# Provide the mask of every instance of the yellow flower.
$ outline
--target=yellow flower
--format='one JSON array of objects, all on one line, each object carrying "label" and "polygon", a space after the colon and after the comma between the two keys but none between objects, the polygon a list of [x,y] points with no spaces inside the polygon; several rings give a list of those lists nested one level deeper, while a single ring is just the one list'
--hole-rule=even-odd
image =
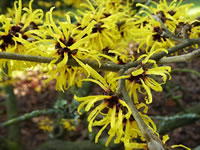
[{"label": "yellow flower", "polygon": [[[139,129],[135,121],[133,120],[126,120],[126,124],[125,128],[124,139],[123,138],[124,145],[126,150],[139,149],[146,149],[147,147],[146,143],[144,143],[144,139],[144,138]],[[143,142],[143,144],[141,141],[140,143],[135,140],[135,141],[132,140],[138,138],[138,136],[140,137]]]},{"label": "yellow flower", "polygon": [[[182,1],[183,0],[178,1],[174,0],[169,4],[166,0],[160,0],[159,3],[153,2],[156,5],[152,6],[148,6],[150,7],[140,4],[137,4],[137,6],[140,6],[146,9],[146,10],[140,12],[146,14],[145,18],[140,16],[135,16],[136,20],[135,25],[139,27],[137,28],[133,28],[133,32],[135,33],[135,41],[140,42],[140,44],[137,50],[146,49],[147,52],[148,50],[151,46],[157,45],[155,46],[158,48],[166,48],[175,46],[177,43],[182,41],[181,39],[193,38],[197,38],[199,33],[199,29],[200,27],[195,25],[196,20],[195,17],[197,16],[190,16],[187,14],[188,10],[192,7],[193,4],[191,4],[181,5]],[[170,34],[169,32],[164,29],[160,22],[161,21],[162,21],[165,27],[171,32]],[[171,36],[171,33],[172,33],[173,34],[176,36]]]},{"label": "yellow flower", "polygon": [[40,129],[47,132],[51,132],[53,129],[53,121],[51,120],[47,117],[46,118],[39,122],[39,124],[38,124]]},{"label": "yellow flower", "polygon": [[84,74],[86,74],[85,70],[79,67],[71,67],[66,65],[66,67],[59,67],[55,65],[52,64],[48,66],[48,72],[45,74],[49,77],[48,78],[45,82],[46,83],[54,79],[56,80],[56,90],[60,90],[63,91],[69,89],[72,85],[76,85],[77,87],[81,87],[82,85],[82,79],[83,79],[87,76]]},{"label": "yellow flower", "polygon": [[[2,25],[1,30],[5,30],[0,32],[0,49],[3,51],[11,52],[24,53],[28,54],[28,52],[30,52],[30,48],[33,47],[37,47],[37,45],[33,43],[36,40],[41,40],[40,36],[42,36],[41,31],[40,33],[38,24],[44,22],[42,21],[43,15],[43,11],[37,8],[34,12],[31,7],[33,0],[31,0],[29,4],[29,8],[23,8],[23,10],[26,12],[22,14],[22,5],[22,1],[20,0],[15,2],[15,18],[12,22],[10,18],[7,18],[3,15],[0,16],[0,22],[3,26]],[[24,46],[19,48],[17,47],[21,45],[23,45]],[[25,49],[29,49],[29,51],[28,51]],[[18,8],[17,6],[18,3]]]},{"label": "yellow flower", "polygon": [[[125,125],[123,126],[125,127],[124,136],[122,139],[123,142],[126,150],[132,150],[133,148],[138,149],[146,149],[147,147],[147,146],[145,142],[145,137],[144,139],[143,135],[139,129],[137,124],[133,117],[132,116],[127,120],[125,120],[123,121]],[[147,115],[144,115],[147,113],[148,109],[147,105],[143,104],[145,103],[141,103],[136,105],[136,107],[139,111],[142,107],[143,111],[138,113],[142,116],[141,117],[146,124],[154,133],[158,134],[157,131],[156,125],[154,123]],[[139,142],[137,141],[138,137],[140,138],[141,142]]]},{"label": "yellow flower", "polygon": [[[114,141],[115,144],[122,142],[124,143],[125,147],[127,150],[135,148],[145,148],[147,147],[143,136],[134,119],[131,115],[131,111],[128,105],[116,95],[112,95],[112,91],[109,95],[100,95],[83,97],[79,97],[75,96],[74,98],[78,101],[82,102],[81,103],[78,108],[78,112],[81,113],[81,109],[85,107],[85,111],[89,112],[90,110],[90,113],[88,117],[88,123],[89,121],[88,128],[91,133],[92,131],[92,127],[96,126],[100,126],[101,128],[98,133],[97,133],[95,138],[95,142],[98,142],[98,140],[104,130],[108,129],[108,138],[104,146],[108,146],[112,139],[115,138]],[[137,105],[136,106],[138,110],[144,106],[143,113],[140,113],[141,116],[145,123],[155,132],[157,130],[155,125],[151,119],[146,115],[148,108],[145,104],[141,103]],[[144,142],[142,143],[138,143],[134,140],[138,139],[139,138]]]},{"label": "yellow flower", "polygon": [[[34,0],[31,0],[29,4],[29,8],[23,8],[22,7],[22,2],[23,1],[19,0],[14,2],[14,6],[15,10],[15,14],[14,18],[9,18],[4,15],[0,15],[0,52],[4,52],[4,51],[12,53],[20,53],[24,54],[37,55],[41,53],[41,52],[38,47],[38,43],[41,39],[43,37],[42,32],[42,27],[38,24],[43,23],[43,11],[39,9],[37,9],[33,11],[31,6],[33,1]],[[10,75],[13,70],[23,70],[26,68],[31,66],[31,67],[36,65],[36,63],[25,62],[21,61],[9,60],[1,60],[1,66],[7,64],[8,68],[8,75]],[[22,14],[22,8],[24,11]]]},{"label": "yellow flower", "polygon": [[74,120],[64,119],[65,118],[61,119],[61,124],[63,124],[64,128],[68,131],[72,131],[76,129],[75,125],[74,127],[73,124],[72,125],[73,121]]},{"label": "yellow flower", "polygon": [[[169,75],[169,71],[171,70],[169,66],[164,66],[162,67],[157,67],[149,69],[147,69],[141,68],[135,71],[133,71],[128,79],[127,83],[127,87],[129,90],[130,97],[132,95],[133,95],[135,104],[136,103],[138,103],[137,90],[141,93],[146,95],[147,93],[148,97],[145,97],[146,103],[149,104],[152,102],[152,98],[151,89],[155,90],[153,91],[161,92],[162,90],[162,86],[149,75],[158,75],[162,76],[163,80],[163,85],[166,81],[167,77],[166,73],[167,74]],[[147,92],[142,92],[141,88],[142,88]]]},{"label": "yellow flower", "polygon": [[[173,0],[172,2],[168,4],[167,0],[160,0],[159,3],[153,2],[154,3],[156,7],[150,6],[150,7],[140,4],[137,5],[145,8],[150,11],[151,14],[156,15],[157,15],[157,17],[161,19],[163,23],[165,23],[170,29],[175,25],[171,22],[174,22],[176,24],[184,20],[188,20],[189,18],[189,16],[186,17],[188,11],[193,5],[192,3],[188,4],[181,5],[182,1],[183,0],[180,0],[178,3],[177,0]],[[151,15],[146,11],[142,11],[143,14],[143,12],[149,15]]]},{"label": "yellow flower", "polygon": [[[78,21],[77,27],[82,34],[85,34],[85,36],[89,36],[93,35],[93,38],[90,38],[90,45],[88,45],[88,48],[95,50],[99,52],[103,51],[106,47],[112,48],[116,47],[116,43],[120,41],[121,36],[119,31],[118,30],[117,22],[118,22],[121,17],[122,19],[124,15],[124,11],[120,12],[119,10],[114,13],[109,10],[113,9],[111,5],[102,3],[96,6],[98,8],[96,9],[91,2],[87,1],[89,3],[84,5],[84,7],[88,8],[90,10],[80,11],[79,12],[81,15],[81,17],[77,17],[77,23]],[[87,26],[87,32],[83,32],[82,30],[86,28]]]},{"label": "yellow flower", "polygon": [[[49,75],[49,79],[45,82],[51,81],[49,80],[55,79],[57,80],[56,87],[57,90],[65,90],[72,86],[76,84],[79,88],[81,85],[81,79],[85,77],[85,75],[86,71],[85,71],[80,67],[74,67],[67,65],[69,59],[73,59],[79,63],[80,64],[82,63],[81,60],[86,59],[97,60],[99,63],[98,57],[89,53],[91,52],[89,51],[85,48],[85,45],[87,45],[89,41],[89,37],[84,37],[84,34],[81,33],[77,34],[77,30],[76,25],[72,24],[70,19],[70,15],[66,14],[66,21],[64,22],[59,22],[57,26],[53,19],[52,14],[53,8],[51,8],[49,12],[46,15],[46,19],[47,33],[52,39],[45,41],[52,43],[51,48],[46,49],[44,56],[54,57],[55,59],[51,61],[52,62],[48,65],[48,69],[47,74]],[[56,64],[54,63],[59,62]]]},{"label": "yellow flower", "polygon": [[[126,82],[127,89],[129,90],[129,95],[132,96],[133,94],[134,103],[138,103],[139,102],[138,100],[137,91],[142,94],[147,95],[145,98],[147,104],[153,103],[152,102],[152,96],[151,89],[155,90],[153,91],[161,92],[162,90],[162,86],[160,85],[162,84],[165,84],[168,77],[168,76],[171,77],[169,72],[171,72],[171,67],[167,66],[163,66],[159,67],[154,60],[150,60],[149,58],[157,51],[153,51],[148,54],[146,54],[142,55],[139,59],[146,56],[146,57],[142,62],[142,63],[141,67],[137,68],[136,67],[134,71],[132,71],[127,81]],[[152,77],[152,75],[158,75],[162,77],[163,82],[161,84],[154,80]],[[143,92],[142,88],[146,91],[147,92]],[[150,66],[151,63],[152,68],[148,67]]]},{"label": "yellow flower", "polygon": [[142,17],[140,16],[135,16],[136,20],[133,26],[138,26],[138,28],[133,28],[132,27],[131,32],[134,32],[133,36],[135,42],[139,42],[138,51],[139,53],[142,49],[142,52],[145,48],[145,52],[147,52],[148,53],[150,48],[152,47],[161,48],[165,48],[172,47],[176,45],[176,41],[174,41],[164,35],[164,31],[165,32],[162,28],[160,24],[160,22],[156,21],[153,17],[149,18],[149,16]]},{"label": "yellow flower", "polygon": [[[78,111],[80,114],[80,110],[84,107],[85,107],[85,111],[88,111],[92,109],[96,103],[100,102],[99,105],[94,108],[90,113],[88,117],[88,121],[89,123],[88,128],[91,133],[92,131],[92,126],[102,126],[101,130],[100,130],[96,136],[95,141],[96,142],[98,142],[98,140],[104,129],[109,125],[110,125],[110,129],[108,133],[109,137],[106,143],[106,147],[107,146],[115,135],[117,136],[116,143],[120,143],[120,140],[117,140],[119,138],[122,136],[123,130],[122,126],[123,122],[122,122],[124,118],[128,119],[130,117],[131,113],[130,109],[127,104],[118,97],[115,95],[98,95],[94,96],[80,97],[75,96],[75,100],[82,102],[78,107]],[[97,121],[97,115],[101,116],[101,117],[100,121],[99,118]]]},{"label": "yellow flower", "polygon": [[[82,67],[86,70],[87,70],[89,75],[95,79],[85,79],[85,81],[91,81],[97,84],[103,89],[104,89],[106,95],[99,95],[83,97],[79,97],[75,96],[75,100],[82,102],[81,103],[78,108],[78,112],[81,113],[81,109],[84,108],[87,112],[93,109],[90,113],[88,117],[88,121],[89,123],[88,128],[91,133],[92,131],[92,127],[95,126],[102,126],[101,130],[97,133],[95,140],[97,143],[100,136],[107,126],[108,127],[110,124],[110,129],[108,133],[109,137],[106,143],[106,147],[114,137],[116,135],[117,137],[115,141],[117,143],[119,143],[123,132],[121,131],[123,130],[122,126],[123,122],[122,122],[124,118],[128,119],[131,115],[131,112],[129,106],[122,100],[116,95],[112,92],[108,84],[103,77],[99,74],[93,69],[90,66],[82,64]],[[97,115],[101,117],[101,119],[97,119]]]},{"label": "yellow flower", "polygon": [[[116,81],[121,78],[127,78],[127,76],[118,77],[114,77],[114,80],[112,79],[110,84],[107,83],[106,80],[93,69],[89,66],[87,65],[83,65],[83,68],[88,71],[89,75],[95,79],[85,79],[85,81],[91,81],[97,84],[102,88],[104,89],[105,93],[105,95],[99,95],[83,97],[79,97],[75,96],[75,100],[80,101],[81,103],[78,108],[78,112],[81,114],[82,107],[87,112],[91,111],[88,117],[88,123],[89,121],[88,128],[91,133],[92,131],[92,127],[96,126],[100,126],[101,128],[97,134],[95,138],[95,142],[98,142],[98,140],[104,130],[108,129],[108,138],[105,144],[107,147],[113,138],[115,138],[113,143],[118,143],[123,142],[125,146],[126,147],[139,148],[144,147],[147,145],[145,143],[139,144],[135,143],[137,142],[132,142],[132,140],[139,137],[140,138],[144,139],[134,119],[131,115],[131,111],[128,105],[121,99],[116,95],[115,96],[114,92],[116,89],[116,86],[112,92],[110,85]],[[145,115],[141,113],[140,114],[146,124],[155,132],[156,132],[156,127],[152,120],[146,115]],[[147,113],[147,109],[148,109],[146,105],[142,103],[141,103],[136,106],[139,110],[142,106],[144,109],[143,113]],[[127,134],[129,132],[132,134]]]}]

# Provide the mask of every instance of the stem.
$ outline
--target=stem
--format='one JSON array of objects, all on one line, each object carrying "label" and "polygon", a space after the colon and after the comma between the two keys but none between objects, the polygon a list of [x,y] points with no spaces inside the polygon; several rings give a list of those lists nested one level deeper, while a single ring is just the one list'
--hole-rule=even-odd
[{"label": "stem", "polygon": [[186,110],[187,113],[185,113],[181,112],[174,115],[175,116],[163,117],[158,116],[156,117],[152,117],[155,119],[160,119],[163,121],[159,122],[158,127],[158,132],[161,134],[165,134],[170,131],[179,127],[181,127],[185,125],[188,125],[195,122],[196,121],[200,119],[200,104],[198,104]]},{"label": "stem", "polygon": [[192,60],[192,59],[200,56],[200,49],[198,49],[190,53],[178,56],[168,57],[160,59],[160,60],[157,62],[162,64],[171,63],[184,62],[188,62]]},{"label": "stem", "polygon": [[[160,52],[156,54],[155,54],[149,58],[151,59],[159,61],[162,57],[166,56],[177,51],[192,45],[200,43],[200,38],[195,38],[197,39],[188,39],[184,40],[184,42],[175,46],[171,48],[169,48],[167,49],[168,53],[166,55],[166,52]],[[141,59],[140,61],[136,61],[128,63],[129,64],[124,65],[124,68],[129,69],[127,68],[135,67],[141,63],[142,61]]]},{"label": "stem", "polygon": [[34,62],[45,63],[49,63],[55,58],[46,57],[38,56],[34,56],[22,54],[12,53],[4,52],[0,52],[0,59],[9,59],[16,60],[27,61]]},{"label": "stem", "polygon": [[[5,89],[6,95],[6,102],[7,118],[8,120],[12,119],[18,116],[18,112],[16,100],[16,97],[13,90],[13,86],[11,85],[6,85]],[[8,129],[8,139],[19,144],[20,144],[20,129],[19,124],[13,124],[15,125],[11,125]]]},{"label": "stem", "polygon": [[[110,71],[117,72],[122,68],[126,69],[126,70],[132,67],[136,67],[137,65],[141,63],[142,60],[131,62],[125,65],[113,64],[115,63],[109,62],[101,62],[101,66],[95,61],[82,60],[82,62],[89,65],[95,69],[98,70]],[[33,56],[22,54],[9,53],[5,52],[0,52],[0,59],[8,59],[19,60],[35,62],[44,63],[50,63],[54,58],[38,56]],[[161,58],[177,51],[192,45],[200,43],[200,38],[195,38],[197,39],[187,39],[183,41],[184,42],[171,48],[168,48],[168,53],[164,52],[160,52],[156,54],[155,54],[149,59],[157,60],[157,61],[161,59]],[[70,59],[67,64],[73,66],[79,66],[79,65],[75,60],[71,59]],[[62,60],[58,60],[57,64],[58,63]]]},{"label": "stem", "polygon": [[181,42],[185,39],[178,37],[174,34],[168,29],[160,18],[156,15],[152,15],[154,19],[160,23],[161,25],[161,27],[164,31],[164,35],[163,36],[171,39],[175,41]]},{"label": "stem", "polygon": [[185,39],[183,42],[183,43],[177,45],[171,48],[166,49],[168,50],[168,54],[164,53],[166,52],[161,52],[153,55],[150,59],[159,60],[163,57],[175,52],[182,49],[195,44],[199,44],[200,42],[200,38],[195,38],[197,39]]},{"label": "stem", "polygon": [[[17,106],[16,97],[14,93],[14,89],[12,85],[10,84],[9,84],[4,87],[4,88],[6,96],[6,100],[5,102],[7,114],[7,120],[12,119],[18,116],[18,110]],[[11,126],[8,129],[8,138],[9,140],[14,142],[19,145],[21,145],[21,137],[19,124],[15,124]],[[9,69],[7,63],[5,63],[5,67],[4,65],[3,69],[6,75],[7,73],[8,75],[8,71]]]},{"label": "stem", "polygon": [[43,115],[49,115],[57,112],[56,111],[55,109],[48,109],[46,110],[36,110],[29,113],[27,113],[23,115],[9,120],[0,124],[0,128],[1,128],[13,125],[14,124],[18,123],[31,118]]},{"label": "stem", "polygon": [[137,123],[138,126],[143,135],[147,142],[148,149],[151,150],[164,150],[163,144],[162,143],[160,139],[155,134],[145,123],[138,112],[136,107],[135,106],[133,102],[130,98],[128,94],[128,91],[126,90],[125,83],[125,79],[121,79],[120,84],[121,84],[120,88],[121,86],[121,92],[124,99],[130,108],[132,112],[132,114]]},{"label": "stem", "polygon": [[196,76],[199,77],[200,77],[200,72],[194,70],[183,68],[177,68],[173,69],[171,73],[178,72],[186,72],[191,73]]},{"label": "stem", "polygon": [[[0,52],[0,59],[9,59],[13,60],[26,61],[42,63],[50,63],[54,58],[49,57],[35,56],[28,55],[22,54],[11,53],[5,52]],[[94,61],[82,60],[82,62],[89,65],[95,69],[100,70],[111,71],[116,72],[120,70],[123,65],[115,64],[112,62],[105,62],[103,61],[102,60],[100,68],[98,62]],[[79,65],[75,60],[71,59],[69,59],[67,63],[67,65],[75,66],[79,66]],[[62,60],[61,59],[56,62],[57,63],[58,63]]]}]

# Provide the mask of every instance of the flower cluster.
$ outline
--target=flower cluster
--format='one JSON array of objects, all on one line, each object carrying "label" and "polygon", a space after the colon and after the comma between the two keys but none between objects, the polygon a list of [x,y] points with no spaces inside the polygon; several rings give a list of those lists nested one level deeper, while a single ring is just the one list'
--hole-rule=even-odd
[{"label": "flower cluster", "polygon": [[[167,74],[170,78],[171,77],[169,72],[171,71],[171,67],[167,66],[158,66],[154,60],[149,59],[149,58],[155,51],[151,53],[142,61],[142,62],[141,66],[137,66],[139,67],[133,69],[133,70],[130,74],[127,81],[127,89],[129,89],[129,93],[131,97],[133,94],[134,103],[139,103],[137,93],[137,91],[142,94],[144,95],[148,95],[149,96],[145,97],[146,103],[148,104],[152,103],[152,98],[151,89],[152,89],[157,92],[161,92],[162,91],[162,87],[161,84],[165,84],[167,80]],[[152,75],[158,75],[162,77],[163,83],[160,84],[159,82],[155,81]],[[143,92],[141,88],[142,88],[147,92]],[[143,57],[144,56],[145,58],[145,54],[141,56]]]},{"label": "flower cluster", "polygon": [[[43,30],[40,24],[43,24],[43,10],[39,9],[33,11],[32,8],[32,4],[33,0],[30,1],[29,6],[28,8],[23,8],[24,13],[23,11],[22,13],[22,1],[20,1],[22,0],[16,1],[14,5],[15,7],[14,12],[15,10],[15,17],[13,20],[9,18],[4,15],[0,15],[0,25],[1,23],[0,30],[0,52],[18,53],[23,54],[35,55],[35,56],[40,54],[40,50],[38,46],[38,44],[42,39],[42,38],[46,35],[42,34]],[[28,67],[31,67],[35,65],[34,63],[17,62],[14,60],[1,60],[0,64],[2,73],[5,67],[8,66],[8,76],[14,70],[23,70]]]},{"label": "flower cluster", "polygon": [[[115,95],[113,91],[110,90],[107,84],[102,84],[107,82],[106,81],[102,79],[102,80],[97,82],[104,90],[104,95],[98,95],[83,97],[79,97],[75,96],[76,100],[81,102],[81,103],[78,108],[78,112],[81,113],[81,109],[85,107],[85,111],[91,111],[88,117],[88,123],[89,121],[88,129],[91,133],[92,131],[92,127],[98,126],[99,127],[100,126],[101,128],[97,134],[94,142],[98,142],[98,140],[100,136],[104,130],[108,130],[108,134],[109,136],[105,144],[107,147],[113,138],[115,144],[122,142],[123,142],[127,150],[135,148],[146,148],[147,146],[145,142],[144,143],[145,140],[141,132],[138,127],[136,122],[129,107],[119,96]],[[144,103],[141,103],[136,106],[138,110],[143,107],[144,107],[143,113],[140,113],[141,116],[145,123],[155,132],[157,130],[155,125],[151,119],[146,115],[148,108]],[[142,142],[138,143],[135,141],[139,138],[140,138]],[[90,81],[94,81],[96,80],[92,80]]]},{"label": "flower cluster", "polygon": [[[56,123],[56,121],[51,119],[48,117],[44,118],[46,119],[41,120],[38,124],[39,128],[44,131],[47,132],[52,132],[54,129],[54,127]],[[72,131],[76,129],[76,128],[73,124],[74,120],[72,119],[68,119],[62,118],[59,122],[60,125],[62,125],[62,129],[63,128],[67,131]]]},{"label": "flower cluster", "polygon": [[199,28],[197,17],[196,15],[190,16],[188,14],[188,10],[194,5],[192,4],[181,5],[182,1],[183,0],[180,0],[177,4],[177,1],[172,1],[169,5],[166,0],[160,0],[160,2],[159,3],[153,2],[155,5],[155,7],[152,6],[148,7],[144,5],[140,4],[136,5],[146,8],[144,9],[146,10],[139,12],[147,15],[144,17],[138,16],[134,16],[137,18],[136,25],[138,25],[138,29],[134,29],[134,33],[135,32],[140,34],[135,34],[137,40],[138,38],[140,42],[138,49],[139,50],[143,48],[145,48],[147,52],[154,44],[157,48],[165,48],[172,47],[181,42],[182,40],[190,38],[194,38],[199,37],[198,32],[199,34]]},{"label": "flower cluster", "polygon": [[51,120],[47,117],[46,118],[39,122],[39,124],[38,124],[40,129],[46,132],[51,132],[53,129],[53,121]]}]

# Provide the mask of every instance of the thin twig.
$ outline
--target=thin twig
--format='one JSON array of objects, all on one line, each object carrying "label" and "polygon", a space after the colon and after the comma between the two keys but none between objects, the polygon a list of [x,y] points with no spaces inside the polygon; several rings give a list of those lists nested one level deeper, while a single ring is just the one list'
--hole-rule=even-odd
[{"label": "thin twig", "polygon": [[158,132],[161,134],[166,134],[166,133],[171,131],[176,128],[181,127],[185,125],[188,125],[195,122],[196,121],[200,119],[200,104],[196,104],[185,111],[188,113],[180,112],[178,113],[173,116],[163,117],[158,117],[154,119],[161,119],[162,121],[163,122],[159,122],[158,127]]},{"label": "thin twig", "polygon": [[120,82],[118,82],[122,85],[120,85],[121,91],[123,98],[126,102],[130,108],[132,112],[132,114],[137,123],[138,126],[143,135],[147,142],[148,149],[151,150],[164,150],[164,149],[163,145],[161,141],[158,137],[145,123],[138,112],[136,107],[135,106],[133,102],[130,98],[127,90],[125,84],[125,79],[120,79]]},{"label": "thin twig", "polygon": [[54,58],[47,57],[37,56],[28,55],[22,54],[12,53],[4,52],[0,52],[0,59],[9,59],[23,61],[37,62],[40,63],[50,63]]},{"label": "thin twig", "polygon": [[[42,63],[49,63],[55,58],[39,56],[34,56],[22,54],[11,53],[5,52],[0,52],[0,59],[9,59],[13,60],[26,61]],[[117,72],[118,71],[121,69],[122,65],[116,64],[115,64],[112,62],[101,62],[101,66],[99,66],[98,62],[94,61],[82,60],[82,62],[89,65],[95,69],[101,70],[105,70]],[[75,66],[79,66],[79,65],[75,60],[71,59],[70,58],[67,64],[68,65]],[[61,59],[56,62],[57,63],[58,63],[62,60]]]},{"label": "thin twig", "polygon": [[[200,42],[200,38],[197,38],[193,39],[187,39],[183,41],[183,43],[177,45],[171,48],[169,48],[167,49],[168,53],[164,52],[161,52],[157,53],[150,57],[150,59],[157,60],[157,61],[161,59],[163,57],[175,52],[187,47],[195,44],[199,44]],[[139,65],[142,61],[143,60],[141,60],[137,61],[131,62],[125,65],[124,66],[124,67],[126,70],[132,67],[135,67]]]},{"label": "thin twig", "polygon": [[161,27],[164,31],[162,36],[168,38],[169,38],[176,41],[181,42],[185,39],[178,37],[173,33],[166,27],[161,19],[156,15],[152,15],[154,19],[160,23],[161,25]]},{"label": "thin twig", "polygon": [[27,113],[21,116],[14,118],[2,123],[0,123],[0,128],[6,127],[11,125],[14,124],[15,124],[22,121],[35,117],[43,115],[49,115],[57,112],[56,111],[55,109],[48,109],[46,110],[36,110],[29,113]]},{"label": "thin twig", "polygon": [[[121,81],[123,80],[118,80],[118,85],[116,93],[116,95],[121,96],[121,92],[123,87],[122,88],[122,84]],[[123,75],[125,71],[126,70],[122,69],[118,72],[118,75],[119,77]]]},{"label": "thin twig", "polygon": [[158,61],[158,63],[163,64],[171,63],[184,62],[188,62],[195,58],[200,56],[200,49],[196,49],[198,50],[194,50],[193,52],[187,54],[176,56],[163,58]]},{"label": "thin twig", "polygon": [[171,73],[178,72],[187,72],[191,73],[196,76],[200,78],[200,72],[190,69],[184,68],[174,68],[171,72]]},{"label": "thin twig", "polygon": [[[87,64],[94,68],[94,69],[101,70],[112,71],[117,72],[122,68],[126,69],[126,70],[132,67],[135,67],[140,64],[142,60],[138,61],[131,62],[125,65],[113,64],[115,63],[109,62],[104,62],[100,63],[102,64],[99,68],[99,64],[95,61],[90,61],[84,60],[83,63]],[[5,52],[0,52],[0,59],[9,59],[16,60],[27,61],[43,63],[50,63],[54,58],[38,56],[33,56],[22,54],[9,53]],[[156,54],[155,54],[149,59],[152,59],[157,60],[157,61],[163,57],[175,52],[182,49],[195,44],[199,44],[200,42],[200,38],[195,38],[197,39],[187,39],[182,43],[171,48],[168,48],[168,54],[167,54],[164,52],[160,52]],[[68,65],[77,66],[79,66],[77,62],[75,60],[71,59],[68,61]]]}]

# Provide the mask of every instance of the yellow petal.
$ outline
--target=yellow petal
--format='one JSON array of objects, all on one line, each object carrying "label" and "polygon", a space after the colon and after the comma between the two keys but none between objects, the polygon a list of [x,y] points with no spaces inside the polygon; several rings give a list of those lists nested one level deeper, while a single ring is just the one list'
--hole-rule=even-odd
[{"label": "yellow petal", "polygon": [[83,102],[78,106],[77,112],[80,114],[83,114],[79,111],[88,103],[88,100]]},{"label": "yellow petal", "polygon": [[134,71],[131,73],[133,76],[137,76],[143,73],[144,72],[143,68],[139,68],[141,69],[136,69],[138,70]]},{"label": "yellow petal", "polygon": [[104,129],[105,131],[105,129],[108,125],[110,123],[105,124],[101,129],[100,129],[95,138],[95,143],[98,143],[98,140],[103,131]]},{"label": "yellow petal", "polygon": [[[20,1],[15,1],[14,5],[15,11],[15,20],[16,24],[19,24],[20,22],[21,17],[22,5],[22,0],[18,0]],[[17,5],[18,3],[18,7],[17,9]]]},{"label": "yellow petal", "polygon": [[137,109],[139,109],[143,107],[144,107],[143,113],[145,113],[145,115],[148,111],[148,106],[146,104],[142,103],[136,105]]},{"label": "yellow petal", "polygon": [[104,100],[102,99],[108,99],[112,96],[102,95],[89,96],[85,97],[77,97],[75,94],[74,98],[75,100],[80,101],[84,101],[90,99],[95,99],[96,98]]},{"label": "yellow petal", "polygon": [[191,150],[191,149],[181,144],[177,145],[173,145],[171,146],[172,148],[181,147],[185,148],[187,150]]},{"label": "yellow petal", "polygon": [[152,96],[150,88],[146,85],[142,79],[139,80],[141,81],[143,86],[147,93],[148,97],[146,100],[147,100],[146,103],[148,104],[152,103]]},{"label": "yellow petal", "polygon": [[112,129],[115,125],[116,119],[116,106],[115,106],[108,111],[112,110],[111,111],[111,127]]},{"label": "yellow petal", "polygon": [[155,80],[151,78],[147,77],[146,79],[145,77],[145,84],[149,87],[153,89],[154,91],[161,92],[162,90],[162,86],[157,82]]},{"label": "yellow petal", "polygon": [[169,139],[169,136],[168,135],[164,135],[163,138],[163,140],[162,140],[165,145],[166,141],[170,140]]}]

